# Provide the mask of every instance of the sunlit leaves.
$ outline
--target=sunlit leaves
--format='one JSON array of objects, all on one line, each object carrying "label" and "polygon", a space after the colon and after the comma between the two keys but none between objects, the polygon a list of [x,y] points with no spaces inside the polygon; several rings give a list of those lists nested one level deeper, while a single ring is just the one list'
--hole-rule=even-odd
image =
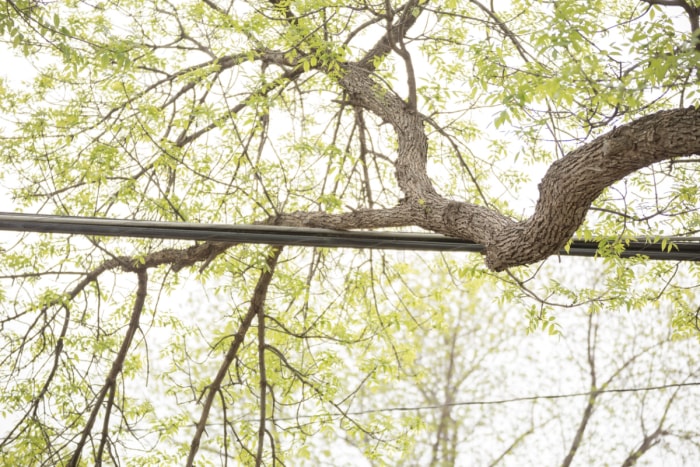
[{"label": "sunlit leaves", "polygon": [[[365,56],[379,96],[409,96],[407,50],[416,73],[417,104],[428,139],[428,175],[441,195],[494,208],[517,219],[527,217],[537,199],[535,183],[548,164],[611,126],[657,109],[693,104],[699,58],[693,42],[669,9],[625,1],[489,2],[415,2],[235,1],[125,1],[115,2],[14,2],[0,11],[0,35],[11,50],[33,62],[30,73],[8,73],[0,83],[2,176],[14,208],[75,215],[156,220],[234,223],[277,222],[281,213],[346,213],[404,202],[395,177],[398,144],[395,128],[364,107],[338,84],[350,65]],[[150,465],[179,463],[189,453],[192,423],[232,341],[242,342],[216,396],[198,461],[255,463],[261,423],[264,428],[261,463],[334,460],[334,442],[347,438],[366,459],[385,464],[412,463],[428,445],[448,452],[455,447],[430,437],[441,426],[434,411],[387,411],[408,396],[443,409],[467,389],[486,392],[505,385],[501,380],[482,386],[492,354],[515,352],[520,331],[562,339],[572,332],[560,318],[572,309],[593,314],[672,309],[676,337],[698,336],[698,313],[694,295],[700,275],[694,266],[618,258],[632,239],[641,236],[671,252],[675,245],[666,235],[687,235],[700,230],[697,160],[673,160],[639,172],[604,191],[576,236],[599,243],[598,255],[580,275],[565,257],[497,276],[487,274],[479,257],[292,248],[282,256],[261,312],[248,331],[241,328],[261,274],[269,269],[269,247],[241,245],[182,266],[173,259],[149,268],[150,290],[130,353],[118,371],[111,424],[103,431],[93,429],[83,462],[94,461],[101,441],[107,439],[117,462]],[[27,415],[21,434],[0,449],[6,463],[64,463],[121,346],[134,302],[135,272],[158,256],[178,252],[180,259],[209,244],[130,239],[26,235],[2,251],[2,417]],[[376,42],[404,15],[417,23],[389,48]],[[456,434],[467,410],[455,409],[446,426]],[[450,379],[450,363],[464,371],[461,382]],[[423,196],[416,202],[427,216],[429,204]]]}]

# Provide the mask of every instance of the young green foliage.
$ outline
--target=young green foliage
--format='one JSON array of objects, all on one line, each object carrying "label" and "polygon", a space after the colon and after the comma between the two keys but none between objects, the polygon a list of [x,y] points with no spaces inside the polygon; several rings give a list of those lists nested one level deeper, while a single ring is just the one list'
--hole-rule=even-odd
[{"label": "young green foliage", "polygon": [[[12,1],[0,5],[1,61],[13,64],[0,71],[0,170],[7,210],[126,219],[358,229],[420,228],[485,244],[486,266],[479,256],[350,251],[41,234],[7,236],[0,254],[0,463],[14,465],[297,463],[353,464],[356,456],[378,464],[506,462],[515,453],[525,460],[542,446],[553,423],[567,440],[554,461],[573,460],[589,423],[605,425],[605,419],[558,415],[562,407],[536,403],[515,412],[495,401],[493,412],[471,412],[458,402],[485,400],[507,386],[506,361],[526,347],[539,376],[568,391],[570,381],[598,372],[594,348],[603,348],[604,314],[637,317],[654,328],[610,334],[637,375],[614,369],[600,381],[696,381],[697,352],[676,350],[670,336],[692,347],[699,336],[696,264],[618,258],[632,239],[649,239],[668,251],[700,231],[696,98],[700,58],[697,34],[698,7],[691,2],[561,0],[336,2],[326,0]],[[699,443],[692,431],[672,433],[662,416],[659,431],[622,438],[611,450],[623,462],[648,453],[637,445],[673,435],[681,450]],[[571,359],[586,371],[571,377],[566,361],[538,360],[534,342],[572,342]],[[550,258],[573,236],[600,242],[597,259]],[[648,362],[637,370],[636,344],[668,349],[669,372]],[[615,433],[633,433],[649,416],[641,409]],[[582,389],[591,409],[601,403],[595,378]],[[605,441],[593,437],[590,452],[607,452]],[[667,321],[648,320],[643,313],[656,312]],[[498,430],[483,421],[490,418],[504,425]],[[675,397],[659,401],[674,410]],[[575,334],[585,320],[586,335]],[[518,381],[529,380],[523,366]],[[471,446],[465,439],[487,440]]]}]

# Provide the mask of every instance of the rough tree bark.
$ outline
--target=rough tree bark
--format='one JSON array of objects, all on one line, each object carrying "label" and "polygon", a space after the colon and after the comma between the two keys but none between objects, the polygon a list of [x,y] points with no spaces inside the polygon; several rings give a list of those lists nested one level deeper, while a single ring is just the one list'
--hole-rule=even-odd
[{"label": "rough tree bark", "polygon": [[396,178],[406,197],[402,204],[391,210],[368,210],[334,216],[310,213],[298,213],[279,219],[280,223],[344,229],[415,225],[436,232],[484,244],[487,267],[496,271],[540,261],[560,250],[582,223],[591,204],[605,188],[628,175],[653,163],[700,153],[700,110],[693,108],[660,111],[619,127],[580,147],[552,164],[539,185],[540,196],[533,215],[526,220],[516,221],[492,209],[473,204],[453,201],[438,194],[426,173],[427,136],[423,127],[424,118],[406,105],[401,98],[385,89],[381,91],[366,69],[350,66],[341,83],[355,102],[391,124],[398,135]]},{"label": "rough tree bark", "polygon": [[526,220],[518,221],[489,208],[474,204],[453,201],[439,194],[427,175],[428,139],[424,127],[426,118],[391,90],[381,86],[371,77],[373,56],[387,53],[389,41],[406,32],[415,21],[415,15],[407,14],[357,63],[347,65],[340,83],[350,97],[350,103],[365,108],[393,126],[398,138],[398,145],[395,165],[397,183],[406,196],[396,208],[384,210],[361,210],[346,214],[332,215],[321,213],[294,213],[277,217],[274,222],[281,224],[310,226],[341,229],[376,228],[414,225],[432,231],[484,244],[487,267],[496,271],[540,261],[559,251],[582,223],[591,204],[605,188],[639,169],[661,161],[700,153],[700,110],[693,108],[660,111],[614,129],[553,163],[539,185],[540,196],[533,215]]}]

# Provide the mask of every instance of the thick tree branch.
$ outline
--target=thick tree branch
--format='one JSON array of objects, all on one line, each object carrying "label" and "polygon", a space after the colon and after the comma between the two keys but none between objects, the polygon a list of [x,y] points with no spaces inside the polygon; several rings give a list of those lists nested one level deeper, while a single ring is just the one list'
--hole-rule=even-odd
[{"label": "thick tree branch", "polygon": [[450,201],[434,191],[425,171],[425,163],[421,158],[427,149],[423,145],[428,143],[423,132],[411,134],[408,128],[420,126],[419,120],[391,95],[370,94],[359,89],[372,89],[371,79],[363,70],[352,69],[344,79],[349,89],[357,89],[357,96],[366,108],[388,119],[399,129],[399,160],[397,164],[397,178],[408,200],[395,208],[384,210],[361,210],[344,214],[304,213],[283,214],[273,221],[279,225],[302,226],[344,229],[392,227],[416,225],[429,230],[485,244],[487,266],[497,271],[542,260],[560,250],[582,223],[591,204],[605,188],[634,172],[653,163],[677,157],[686,157],[700,152],[700,111],[693,108],[661,111],[620,127],[575,150],[552,164],[539,185],[540,196],[533,215],[529,219],[518,222],[492,209],[468,203]]},{"label": "thick tree branch", "polygon": [[363,229],[370,229],[411,226],[416,224],[413,211],[407,204],[402,203],[395,207],[386,209],[361,209],[344,213],[332,214],[324,212],[307,212],[301,211],[279,215],[265,222],[266,224],[281,225],[292,227],[313,227],[340,230]]},{"label": "thick tree branch", "polygon": [[[349,90],[357,91],[356,98],[367,108],[391,121],[399,130],[399,160],[397,164],[397,179],[408,198],[395,207],[387,209],[367,209],[335,214],[320,212],[298,212],[281,214],[262,222],[267,224],[347,230],[413,226],[483,244],[488,268],[498,271],[543,260],[560,250],[582,223],[592,203],[605,188],[633,172],[656,162],[700,153],[700,110],[693,108],[661,111],[620,127],[575,150],[553,163],[539,185],[540,196],[533,215],[529,219],[518,222],[493,209],[474,204],[452,201],[436,193],[425,171],[427,141],[419,116],[407,110],[402,101],[395,95],[367,92],[375,85],[366,71],[352,67],[343,79]],[[144,259],[143,267],[149,268],[169,263],[175,271],[204,261],[210,261],[233,245],[219,242],[207,242],[184,249],[167,249],[149,254]],[[132,271],[137,268],[132,257],[120,257],[106,261],[85,280],[91,281],[102,272],[116,268]],[[411,135],[410,128],[417,130]]]},{"label": "thick tree branch", "polygon": [[663,111],[644,117],[618,128],[575,150],[553,163],[539,185],[540,197],[532,217],[520,223],[507,223],[487,244],[487,266],[498,271],[514,266],[539,261],[557,252],[571,237],[583,221],[591,204],[605,188],[636,171],[657,162],[677,157],[689,156],[700,152],[700,110],[693,108]]},{"label": "thick tree branch", "polygon": [[348,65],[340,82],[350,96],[352,101],[369,110],[393,126],[397,133],[398,139],[397,160],[395,164],[397,181],[401,189],[410,200],[414,201],[437,195],[426,173],[428,142],[423,125],[424,119],[420,114],[412,110],[410,106],[397,95],[388,89],[383,89],[371,78],[370,73],[365,69],[355,65]]},{"label": "thick tree branch", "polygon": [[[353,102],[369,110],[392,125],[397,132],[398,142],[396,166],[396,176],[399,186],[406,196],[406,206],[412,214],[414,224],[430,230],[485,244],[487,267],[497,271],[542,260],[560,250],[582,223],[591,204],[605,188],[635,171],[658,161],[700,153],[700,112],[694,108],[663,111],[647,116],[614,130],[579,148],[552,164],[539,186],[540,196],[533,216],[523,222],[517,222],[492,209],[467,203],[452,202],[437,194],[426,172],[428,140],[422,124],[426,120],[389,89],[382,88],[372,77],[367,61],[348,65],[339,83],[348,93]],[[399,39],[392,27],[371,51],[388,53],[394,45],[390,41]],[[404,33],[413,23],[407,21],[402,29]],[[364,225],[353,228],[370,228],[374,226]]]},{"label": "thick tree branch", "polygon": [[[416,16],[411,13],[416,6],[408,2],[383,38],[356,64],[347,64],[339,83],[347,92],[352,103],[367,109],[393,126],[398,136],[396,175],[399,186],[406,196],[405,200],[394,208],[361,210],[337,214],[318,212],[300,212],[281,214],[262,222],[293,226],[320,227],[334,229],[364,229],[413,226],[484,244],[487,266],[496,271],[540,261],[557,252],[570,238],[583,221],[592,202],[607,187],[636,170],[663,160],[700,153],[700,112],[695,109],[680,109],[658,112],[618,128],[570,153],[552,165],[540,184],[540,197],[532,218],[519,222],[493,209],[475,204],[451,201],[436,192],[426,172],[428,141],[423,125],[425,118],[389,89],[384,88],[372,78],[372,58],[392,51],[392,41],[398,40],[415,22]],[[147,255],[145,268],[168,264],[176,271],[200,262],[208,263],[232,245],[208,241],[186,249],[167,249]],[[106,261],[96,273],[115,268],[135,270],[133,258],[123,257]],[[275,61],[277,56],[271,53],[266,58]],[[224,60],[219,60],[220,66],[231,66]],[[299,68],[292,73],[301,73]]]}]

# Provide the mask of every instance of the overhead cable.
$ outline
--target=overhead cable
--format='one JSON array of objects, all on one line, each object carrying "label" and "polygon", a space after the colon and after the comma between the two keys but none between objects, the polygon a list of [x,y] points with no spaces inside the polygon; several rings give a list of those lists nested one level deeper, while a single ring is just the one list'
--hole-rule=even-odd
[{"label": "overhead cable", "polygon": [[[0,230],[12,231],[121,237],[130,237],[279,245],[315,247],[456,252],[483,252],[483,245],[438,234],[424,233],[361,231],[351,231],[266,225],[236,225],[111,219],[103,218],[13,213],[0,213]],[[700,238],[670,237],[651,243],[639,238],[625,244],[625,250],[619,255],[626,258],[641,255],[657,260],[700,261]],[[562,249],[559,255],[591,257],[596,256],[600,245],[600,241],[587,241],[574,239],[567,250]]]}]

